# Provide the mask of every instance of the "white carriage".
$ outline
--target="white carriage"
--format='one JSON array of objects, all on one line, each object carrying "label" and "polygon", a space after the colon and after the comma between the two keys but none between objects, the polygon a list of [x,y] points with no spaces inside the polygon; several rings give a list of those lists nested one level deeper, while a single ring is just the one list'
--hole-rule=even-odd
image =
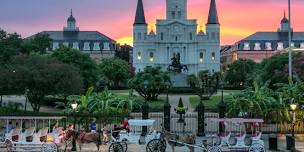
[{"label": "white carriage", "polygon": [[[129,123],[130,131],[124,130],[119,131],[117,138],[113,136],[113,132],[115,132],[116,131],[111,131],[112,138],[113,142],[111,144],[109,148],[109,152],[126,152],[127,150],[127,144],[145,144],[146,146],[146,151],[149,152],[164,152],[166,148],[166,144],[164,140],[161,137],[161,133],[158,132],[152,128],[153,124],[154,124],[155,120],[150,119],[144,120],[135,119],[131,119],[127,122]],[[147,127],[148,129],[147,134],[143,134],[139,132],[136,132],[135,129],[133,130],[136,127]]]},{"label": "white carriage", "polygon": [[[263,119],[254,119],[234,118],[227,118],[221,119],[213,118],[210,120],[214,122],[218,122],[222,123],[225,128],[228,127],[228,124],[239,127],[238,128],[238,132],[235,136],[236,143],[233,145],[230,144],[230,138],[232,138],[232,132],[225,129],[224,133],[219,137],[220,139],[220,144],[217,146],[222,149],[228,149],[231,151],[235,151],[240,150],[252,152],[265,152],[266,150],[264,145],[264,141],[261,139],[262,133],[262,131],[258,129],[264,121]],[[245,124],[250,124],[252,129],[251,134],[252,132],[251,136],[247,134],[245,126]],[[247,137],[250,136],[251,144],[246,144],[245,141],[246,137]]]},{"label": "white carriage", "polygon": [[[50,121],[57,121],[66,118],[64,117],[47,117],[17,116],[9,116],[5,117],[0,117],[0,121],[6,121],[5,131],[1,134],[1,147],[10,152],[16,151],[21,152],[28,152],[26,151],[35,152],[33,151],[42,152],[58,152],[58,147],[54,141],[59,135],[62,128],[58,128],[50,133]],[[9,121],[17,121],[21,125],[13,129],[8,130],[9,126]],[[23,121],[29,122],[29,127],[23,130]],[[37,125],[37,121],[43,121],[42,128],[38,129]],[[44,125],[46,121],[47,125]]]}]

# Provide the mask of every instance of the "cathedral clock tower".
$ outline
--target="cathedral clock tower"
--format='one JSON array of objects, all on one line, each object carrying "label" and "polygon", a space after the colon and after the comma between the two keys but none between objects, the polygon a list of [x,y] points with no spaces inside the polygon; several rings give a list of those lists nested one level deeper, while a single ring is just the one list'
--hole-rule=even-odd
[{"label": "cathedral clock tower", "polygon": [[167,19],[187,19],[187,0],[166,0],[166,9]]}]

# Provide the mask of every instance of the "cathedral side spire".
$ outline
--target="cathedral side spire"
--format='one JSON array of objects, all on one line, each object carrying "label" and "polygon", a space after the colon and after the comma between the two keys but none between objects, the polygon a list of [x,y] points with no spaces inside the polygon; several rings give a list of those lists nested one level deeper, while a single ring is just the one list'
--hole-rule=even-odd
[{"label": "cathedral side spire", "polygon": [[145,17],[144,9],[142,0],[138,0],[136,12],[135,21],[134,20],[134,25],[141,24],[146,24]]},{"label": "cathedral side spire", "polygon": [[215,0],[211,0],[210,4],[209,13],[208,20],[207,24],[219,24],[218,16],[217,11],[216,4]]}]

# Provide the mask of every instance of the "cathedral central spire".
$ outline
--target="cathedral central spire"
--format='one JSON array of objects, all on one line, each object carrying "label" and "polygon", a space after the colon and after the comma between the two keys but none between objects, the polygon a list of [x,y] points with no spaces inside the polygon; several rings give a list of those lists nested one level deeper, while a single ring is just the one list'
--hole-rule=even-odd
[{"label": "cathedral central spire", "polygon": [[144,9],[142,0],[138,0],[137,6],[135,19],[134,24],[134,25],[139,24],[146,24],[145,17]]},{"label": "cathedral central spire", "polygon": [[208,20],[207,24],[219,24],[218,16],[217,11],[216,4],[215,0],[211,0],[209,12]]}]

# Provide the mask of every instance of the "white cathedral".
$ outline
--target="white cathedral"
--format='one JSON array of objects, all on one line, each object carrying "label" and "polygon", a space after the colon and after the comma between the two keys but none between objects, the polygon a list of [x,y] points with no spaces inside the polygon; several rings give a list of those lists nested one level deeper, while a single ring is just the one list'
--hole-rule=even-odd
[{"label": "white cathedral", "polygon": [[145,14],[142,0],[138,0],[133,32],[134,43],[133,56],[133,65],[136,69],[136,72],[142,71],[147,66],[158,66],[165,70],[172,63],[171,60],[173,56],[180,55],[180,63],[187,66],[188,70],[185,74],[196,74],[202,70],[208,70],[211,72],[215,72],[220,71],[220,26],[218,18],[215,0],[211,0],[208,19],[206,26],[206,30],[204,33],[202,30],[198,31],[197,19],[187,19],[187,0],[166,0],[166,19],[158,19],[156,25],[156,32],[152,31],[148,32],[147,24],[145,20]]}]

